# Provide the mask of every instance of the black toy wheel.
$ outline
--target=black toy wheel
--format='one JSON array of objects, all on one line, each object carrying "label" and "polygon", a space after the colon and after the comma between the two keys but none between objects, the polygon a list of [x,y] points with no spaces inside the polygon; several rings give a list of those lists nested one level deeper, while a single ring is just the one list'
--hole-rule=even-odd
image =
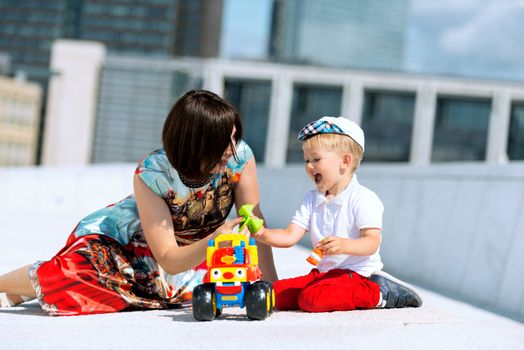
[{"label": "black toy wheel", "polygon": [[262,281],[258,281],[250,285],[246,289],[246,310],[247,316],[251,319],[258,320],[262,320],[268,317],[272,313],[273,309],[273,290],[269,282]]},{"label": "black toy wheel", "polygon": [[270,305],[269,313],[272,314],[274,310],[275,302],[275,293],[271,282],[261,280],[254,283],[263,284],[264,284],[269,291],[270,297],[269,302],[270,302],[269,306]]},{"label": "black toy wheel", "polygon": [[222,313],[222,308],[216,308],[216,310],[215,317],[219,317]]},{"label": "black toy wheel", "polygon": [[215,319],[222,312],[216,306],[216,295],[214,287],[214,284],[207,283],[196,286],[193,291],[192,300],[192,304],[193,314],[194,318],[200,321],[209,321]]},{"label": "black toy wheel", "polygon": [[273,288],[271,286],[270,293],[270,311],[269,309],[270,314],[272,314],[274,310],[275,302],[275,293]]}]

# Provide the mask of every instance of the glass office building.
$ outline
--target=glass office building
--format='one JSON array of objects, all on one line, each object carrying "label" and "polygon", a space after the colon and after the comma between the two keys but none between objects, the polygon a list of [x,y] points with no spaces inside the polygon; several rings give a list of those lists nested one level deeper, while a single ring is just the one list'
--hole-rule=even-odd
[{"label": "glass office building", "polygon": [[28,80],[38,82],[45,90],[47,86],[47,81],[49,77],[49,60],[52,41],[64,35],[64,30],[67,7],[67,1],[20,1],[0,0],[0,51],[10,56],[11,74],[23,70]]},{"label": "glass office building", "polygon": [[401,68],[408,8],[408,0],[376,0],[372,1],[350,0],[274,0],[269,52],[271,58],[278,61],[355,68],[397,70]]},{"label": "glass office building", "polygon": [[157,0],[153,1],[83,0],[80,9],[80,17],[79,30],[77,38],[99,41],[105,43],[110,52],[114,52],[152,56],[180,56],[217,57],[219,50],[223,0]]},{"label": "glass office building", "polygon": [[22,1],[0,0],[0,51],[10,55],[13,72],[19,70],[25,71],[29,79],[41,83],[43,88],[47,88],[47,81],[50,73],[48,69],[50,58],[51,44],[55,39],[62,38],[99,41],[105,44],[109,52],[122,53],[151,56],[195,56],[218,57],[223,4],[223,0],[160,0],[150,1],[88,0]]},{"label": "glass office building", "polygon": [[[38,82],[43,90],[42,114],[39,135],[41,140],[45,123],[44,112],[46,108],[48,81],[52,74],[59,74],[49,71],[51,45],[54,40],[61,38],[97,41],[105,44],[109,52],[139,56],[157,57],[190,56],[217,57],[219,52],[223,0],[156,0],[152,1],[92,0],[60,0],[46,1],[26,0],[22,1],[0,0],[0,51],[10,56],[11,74],[22,71],[28,80]],[[37,164],[40,158],[40,149],[37,153]]]},{"label": "glass office building", "polygon": [[75,38],[103,42],[110,52],[169,57],[174,51],[174,39],[177,15],[176,1],[167,0],[150,2],[126,1],[106,1],[88,0],[82,2],[82,6],[78,7],[76,15],[79,19]]},{"label": "glass office building", "polygon": [[176,36],[174,55],[179,56],[210,57],[217,57],[219,53],[222,21],[223,6],[223,0],[179,0],[178,6],[177,27],[175,32]]}]

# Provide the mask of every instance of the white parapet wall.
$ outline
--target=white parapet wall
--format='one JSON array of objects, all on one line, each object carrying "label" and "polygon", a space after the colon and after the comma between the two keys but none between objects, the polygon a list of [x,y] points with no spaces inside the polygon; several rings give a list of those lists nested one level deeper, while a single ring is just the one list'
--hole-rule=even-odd
[{"label": "white parapet wall", "polygon": [[[376,192],[385,204],[383,239],[381,251],[386,270],[406,280],[447,295],[524,321],[524,281],[521,277],[524,263],[524,164],[513,164],[494,166],[479,164],[434,165],[425,167],[364,164],[358,172],[359,181]],[[35,255],[27,256],[22,249],[16,261],[0,261],[3,267],[29,263],[28,259],[44,259],[61,247],[69,233],[80,219],[92,211],[123,198],[132,192],[133,163],[108,165],[28,168],[0,168],[0,218],[3,227],[0,235],[1,249],[21,247],[29,244],[38,245]],[[258,168],[262,209],[270,227],[286,227],[306,191],[314,188],[301,167],[289,167],[281,170]],[[41,238],[34,242],[24,241],[25,230],[38,230],[42,232]]]},{"label": "white parapet wall", "polygon": [[[522,320],[524,319],[524,280],[520,277],[524,267],[524,164],[491,165],[458,163],[447,165],[436,165],[421,167],[402,165],[363,165],[358,173],[360,183],[375,191],[383,201],[385,207],[383,237],[381,253],[385,266],[385,270],[417,284],[458,299]],[[277,170],[259,170],[262,192],[262,207],[270,225],[286,226],[307,189],[313,188],[302,168]]]}]

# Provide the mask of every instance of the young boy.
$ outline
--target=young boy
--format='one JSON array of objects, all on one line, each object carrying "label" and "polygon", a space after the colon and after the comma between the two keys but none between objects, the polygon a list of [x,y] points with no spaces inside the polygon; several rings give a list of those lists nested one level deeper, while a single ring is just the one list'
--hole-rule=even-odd
[{"label": "young boy", "polygon": [[301,310],[311,312],[321,312],[388,307],[420,307],[423,301],[412,287],[381,271],[383,266],[379,253],[381,238],[383,204],[376,194],[358,183],[355,172],[359,165],[364,151],[364,133],[357,124],[345,118],[324,117],[305,126],[297,136],[303,143],[306,172],[316,185],[316,189],[306,194],[305,200],[286,229],[262,229],[254,235],[256,239],[274,247],[290,247],[299,241],[306,231],[310,232],[312,244],[320,249],[323,256],[315,269],[305,276],[280,280],[273,284],[276,297],[276,308],[282,310]]}]

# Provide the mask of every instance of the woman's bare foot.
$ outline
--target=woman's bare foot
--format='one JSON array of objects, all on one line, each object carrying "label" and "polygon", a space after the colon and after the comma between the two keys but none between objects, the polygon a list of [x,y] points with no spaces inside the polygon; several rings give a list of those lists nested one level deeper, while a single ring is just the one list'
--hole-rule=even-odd
[{"label": "woman's bare foot", "polygon": [[4,308],[5,307],[12,307],[24,302],[28,301],[33,300],[33,298],[14,294],[8,294],[4,292],[0,293],[0,307]]}]

